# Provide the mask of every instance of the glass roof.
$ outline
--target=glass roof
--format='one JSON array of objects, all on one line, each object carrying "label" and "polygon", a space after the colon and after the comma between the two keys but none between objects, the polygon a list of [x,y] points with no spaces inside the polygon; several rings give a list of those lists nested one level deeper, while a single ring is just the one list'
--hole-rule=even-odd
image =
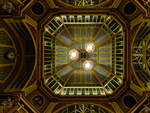
[{"label": "glass roof", "polygon": [[[62,15],[54,17],[45,27],[45,30],[43,35],[44,41],[44,71],[45,84],[56,94],[61,95],[106,95],[111,94],[122,84],[124,75],[124,50],[123,52],[124,46],[124,34],[122,26],[114,17],[107,15]],[[79,51],[80,55],[79,59],[74,61],[69,58],[69,50],[75,49]],[[85,50],[85,44],[91,42],[95,45],[95,50],[91,53],[87,53]],[[93,68],[90,70],[86,70],[83,68],[83,64],[86,60],[90,60],[93,64]]]}]

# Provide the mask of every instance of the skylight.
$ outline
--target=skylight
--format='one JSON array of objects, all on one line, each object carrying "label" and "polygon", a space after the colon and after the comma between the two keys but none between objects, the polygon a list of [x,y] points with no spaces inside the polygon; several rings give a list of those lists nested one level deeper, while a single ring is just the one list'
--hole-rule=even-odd
[{"label": "skylight", "polygon": [[124,34],[122,26],[117,19],[112,16],[106,15],[83,15],[60,15],[55,17],[45,26],[44,37],[44,55],[43,53],[44,59],[44,63],[43,68],[44,66],[43,74],[44,72],[45,85],[56,94],[61,95],[93,95],[105,96],[111,94],[120,87],[123,81],[124,73]]}]

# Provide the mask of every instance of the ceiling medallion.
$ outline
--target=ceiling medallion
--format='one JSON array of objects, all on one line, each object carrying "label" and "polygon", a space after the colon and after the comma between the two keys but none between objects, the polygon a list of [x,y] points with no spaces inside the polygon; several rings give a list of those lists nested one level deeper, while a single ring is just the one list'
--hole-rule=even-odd
[{"label": "ceiling medallion", "polygon": [[92,95],[105,96],[111,94],[119,88],[123,82],[124,74],[125,70],[124,69],[124,33],[122,24],[118,21],[115,17],[103,14],[99,15],[85,15],[79,14],[81,15],[61,15],[53,17],[45,26],[45,30],[43,34],[44,39],[43,42],[44,53],[43,55],[44,57],[43,68],[44,66],[43,75],[45,82],[45,84],[54,94],[59,95]]}]

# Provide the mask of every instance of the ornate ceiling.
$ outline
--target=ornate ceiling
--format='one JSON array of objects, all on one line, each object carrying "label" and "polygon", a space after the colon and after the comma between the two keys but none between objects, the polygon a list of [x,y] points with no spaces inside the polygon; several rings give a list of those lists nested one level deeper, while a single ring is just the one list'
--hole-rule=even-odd
[{"label": "ornate ceiling", "polygon": [[150,112],[150,39],[150,0],[65,0],[2,0],[0,3],[0,113],[83,113],[146,113]]},{"label": "ornate ceiling", "polygon": [[[44,73],[43,71],[46,85],[56,94],[65,95],[105,95],[112,94],[114,90],[115,90],[123,83],[123,79],[125,75],[124,72],[124,65],[125,67],[124,60],[124,36],[125,32],[123,32],[123,27],[113,16],[105,15],[98,15],[94,16],[90,15],[64,15],[58,16],[53,18],[45,27],[44,38]],[[72,49],[77,49],[80,53],[80,57],[77,61],[73,61],[69,59],[69,52]],[[93,42],[95,46],[94,52],[90,53],[86,53],[85,49],[85,44]],[[83,64],[86,60],[90,60],[94,65],[93,69],[88,71],[84,70]],[[83,56],[83,54],[88,54],[86,55]]]}]

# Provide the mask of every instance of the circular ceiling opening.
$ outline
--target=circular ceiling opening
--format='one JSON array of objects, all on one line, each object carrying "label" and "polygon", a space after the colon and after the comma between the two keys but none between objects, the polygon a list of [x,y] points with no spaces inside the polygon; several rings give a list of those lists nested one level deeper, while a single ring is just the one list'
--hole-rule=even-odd
[{"label": "circular ceiling opening", "polygon": [[40,5],[42,4],[38,2],[36,3],[32,6],[32,10],[35,14],[40,15],[42,14],[44,10],[42,5]]},{"label": "circular ceiling opening", "polygon": [[126,4],[124,10],[125,13],[129,15],[133,14],[136,10],[136,8],[134,4],[130,2]]},{"label": "circular ceiling opening", "polygon": [[56,16],[49,21],[45,26],[45,30],[43,34],[44,36],[44,55],[43,53],[44,59],[43,65],[44,69],[43,72],[44,76],[45,84],[48,88],[56,94],[61,95],[98,95],[102,96],[106,95],[111,94],[120,87],[123,81],[124,73],[124,36],[123,27],[117,19],[112,16],[106,15],[83,15],[62,15]]},{"label": "circular ceiling opening", "polygon": [[39,108],[40,107],[43,105],[44,100],[42,96],[35,96],[34,98],[33,96],[32,102],[34,106]]},{"label": "circular ceiling opening", "polygon": [[136,100],[131,96],[125,96],[124,98],[124,102],[127,107],[131,108],[136,104]]}]

